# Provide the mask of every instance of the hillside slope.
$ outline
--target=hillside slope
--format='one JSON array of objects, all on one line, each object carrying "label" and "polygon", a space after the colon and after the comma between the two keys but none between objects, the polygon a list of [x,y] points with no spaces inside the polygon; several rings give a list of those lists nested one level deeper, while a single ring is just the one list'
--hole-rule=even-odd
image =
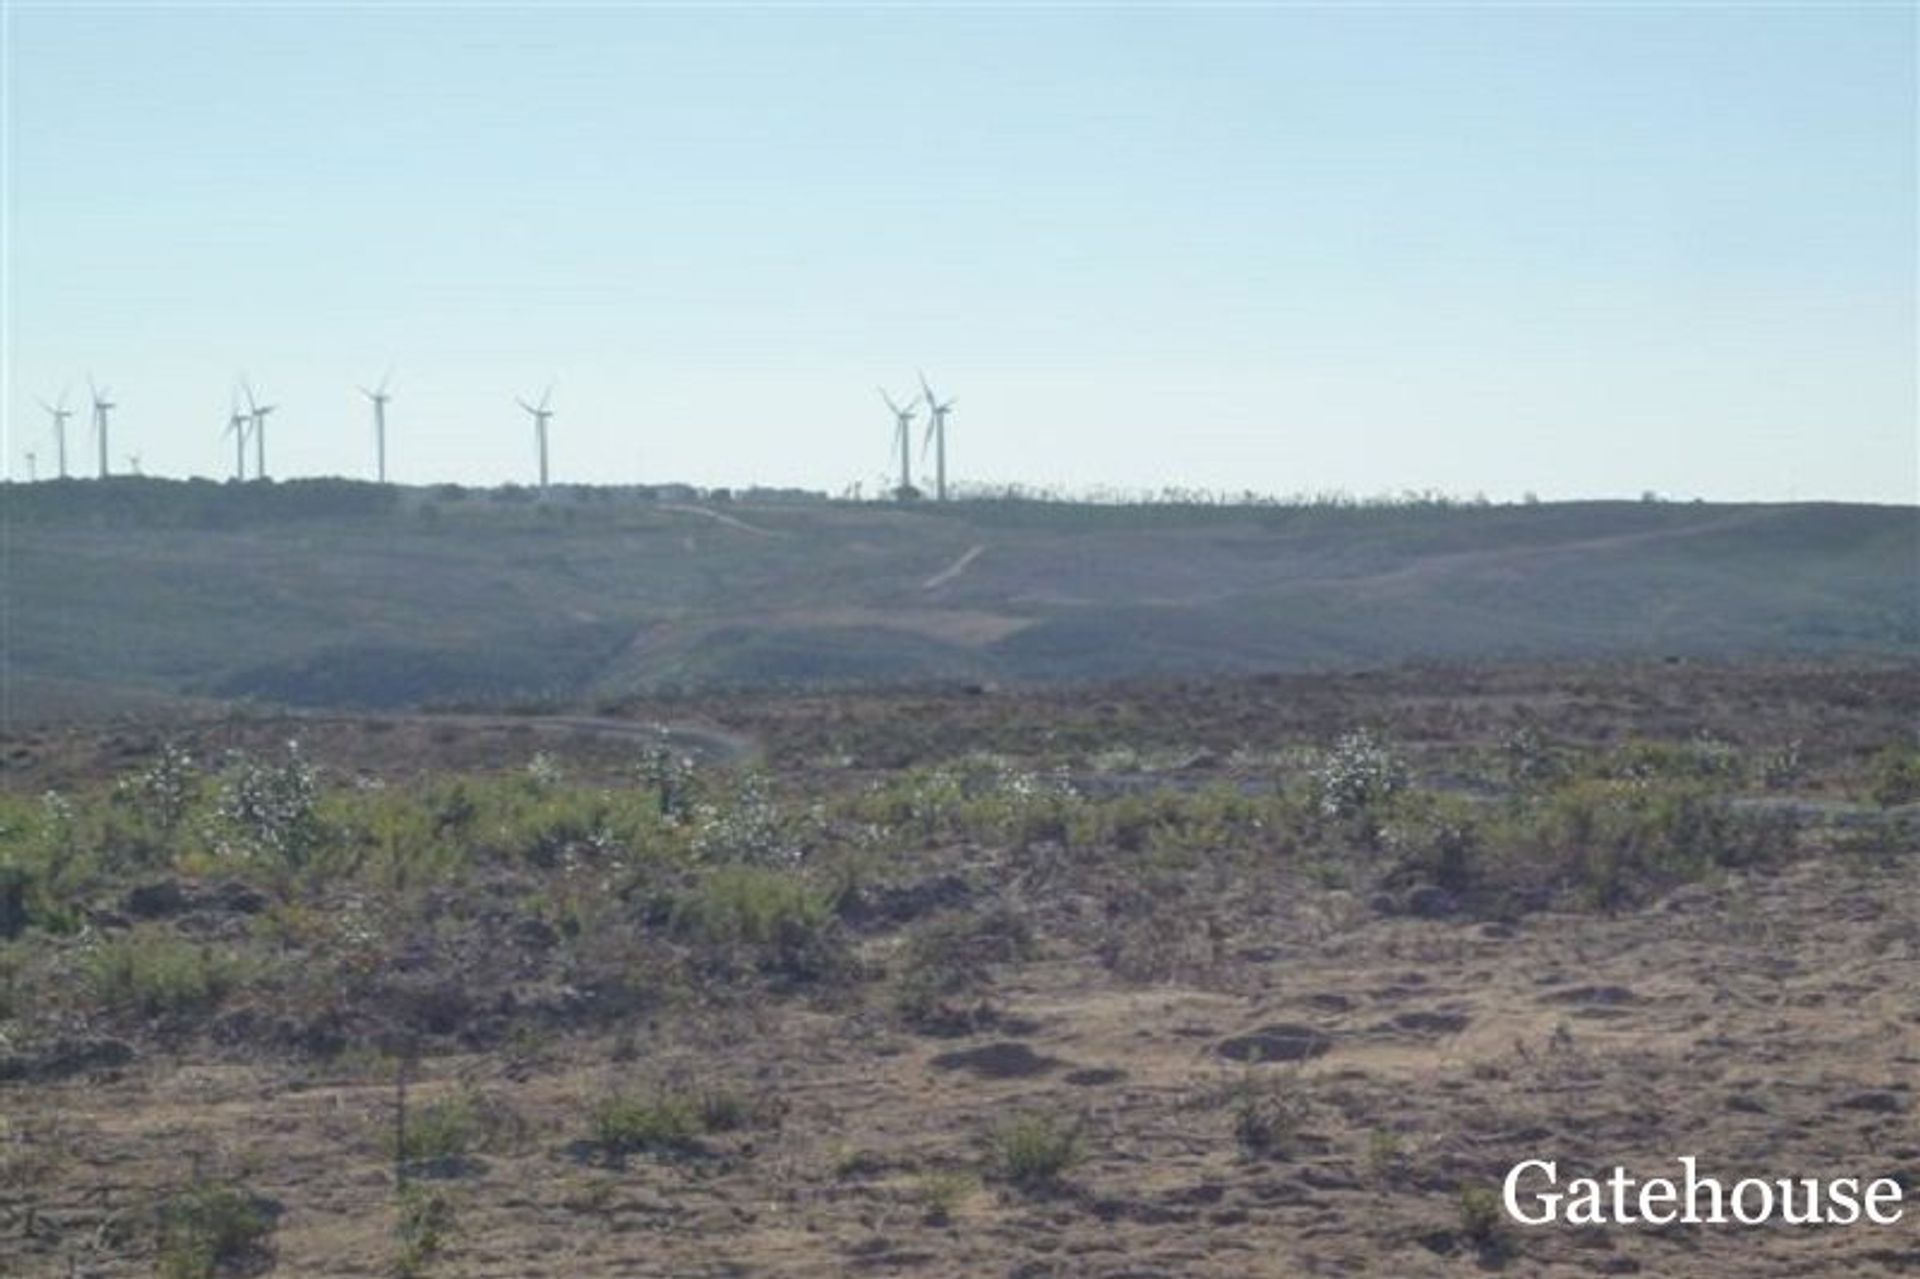
[{"label": "hillside slope", "polygon": [[297,485],[246,493],[224,486],[117,481],[129,498],[117,506],[76,484],[7,491],[6,663],[17,714],[52,689],[64,708],[84,689],[102,699],[161,694],[355,707],[536,697],[579,699],[682,686],[959,679],[1078,679],[1136,674],[1366,666],[1413,659],[1768,654],[1920,655],[1920,510],[1911,507],[1586,503],[1507,507],[1111,508],[996,502],[910,509],[832,504],[669,504],[611,491],[576,490],[536,504],[524,496],[334,487],[354,499],[331,507]]}]

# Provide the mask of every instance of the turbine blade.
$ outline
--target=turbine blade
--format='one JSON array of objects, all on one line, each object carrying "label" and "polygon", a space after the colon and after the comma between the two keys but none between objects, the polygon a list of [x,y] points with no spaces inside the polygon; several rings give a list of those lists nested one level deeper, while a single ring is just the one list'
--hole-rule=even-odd
[{"label": "turbine blade", "polygon": [[546,410],[550,402],[551,395],[555,385],[551,380],[543,392],[540,402],[540,407],[542,411]]}]

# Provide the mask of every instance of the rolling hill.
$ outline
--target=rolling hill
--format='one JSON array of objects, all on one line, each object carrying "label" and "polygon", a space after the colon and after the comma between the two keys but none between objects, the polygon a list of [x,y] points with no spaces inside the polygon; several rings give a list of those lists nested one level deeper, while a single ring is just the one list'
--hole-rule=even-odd
[{"label": "rolling hill", "polygon": [[1920,656],[1920,507],[1603,502],[1500,506],[1091,506],[995,500],[909,507],[800,501],[671,501],[629,490],[406,490],[330,481],[245,486],[125,479],[6,487],[4,501],[5,665],[13,713],[22,717],[178,697],[364,707],[528,699],[581,701],[676,688],[966,680],[1022,681],[1374,666],[1412,660],[1774,655]]}]

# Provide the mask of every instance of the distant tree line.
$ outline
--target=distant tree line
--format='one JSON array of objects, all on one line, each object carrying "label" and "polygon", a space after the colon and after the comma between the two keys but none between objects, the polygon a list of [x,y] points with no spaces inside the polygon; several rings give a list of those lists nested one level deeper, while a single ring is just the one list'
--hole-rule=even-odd
[{"label": "distant tree line", "polygon": [[340,479],[307,479],[244,482],[119,476],[103,479],[71,479],[7,484],[0,491],[0,503],[10,521],[22,524],[136,525],[145,527],[222,528],[272,521],[383,516],[399,505],[400,489],[363,481]]},{"label": "distant tree line", "polygon": [[[644,485],[556,485],[547,491],[512,483],[487,488],[444,483],[415,488],[334,477],[247,482],[122,476],[0,484],[0,507],[14,523],[220,528],[290,520],[380,517],[412,509],[431,516],[437,507],[456,509],[466,505],[590,507],[624,502],[783,505],[846,504],[889,508],[904,505],[894,497],[863,499],[798,488],[706,488],[679,483]],[[1310,512],[1410,511],[1421,512],[1483,511],[1499,506],[1482,493],[1464,497],[1430,489],[1364,496],[1333,490],[1286,494],[1180,486],[1134,489],[1099,487],[1077,490],[1016,484],[955,484],[948,507],[965,507],[1016,522],[1099,519],[1101,512],[1156,510],[1171,517],[1258,512],[1287,516]],[[1529,492],[1518,505],[1537,506],[1540,500]],[[1645,493],[1641,502],[1666,504],[1657,494]]]},{"label": "distant tree line", "polygon": [[417,488],[338,478],[245,481],[119,476],[104,479],[67,479],[0,483],[0,512],[16,524],[127,526],[214,529],[302,519],[370,519],[400,513],[427,498],[426,513],[436,506],[610,505],[626,501],[653,502],[795,504],[826,502],[825,493],[793,488],[705,488],[679,483],[615,486],[555,485],[545,496],[536,488],[511,483],[486,488],[444,483]]},{"label": "distant tree line", "polygon": [[1494,505],[1483,492],[1465,498],[1434,489],[1404,490],[1396,494],[1359,496],[1337,490],[1275,494],[1248,489],[1234,490],[1184,486],[1135,489],[1105,486],[1074,490],[1016,484],[958,484],[952,487],[958,499],[979,502],[1027,502],[1056,505],[1372,509],[1441,509],[1482,508]]}]

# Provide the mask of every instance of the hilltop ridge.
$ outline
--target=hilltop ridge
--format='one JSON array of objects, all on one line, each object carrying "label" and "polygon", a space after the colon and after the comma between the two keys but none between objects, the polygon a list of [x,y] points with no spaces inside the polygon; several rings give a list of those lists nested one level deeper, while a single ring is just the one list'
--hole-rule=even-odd
[{"label": "hilltop ridge", "polygon": [[1356,668],[1409,661],[1671,656],[1920,656],[1920,508],[1819,503],[1741,504],[1604,501],[1528,504],[1087,505],[1009,500],[893,505],[766,495],[712,499],[695,491],[406,489],[335,481],[246,486],[125,480],[7,488],[7,664],[15,713],[159,697],[244,699],[304,706],[387,707],[443,702],[581,701],[686,688],[1092,679],[1141,675]]}]

